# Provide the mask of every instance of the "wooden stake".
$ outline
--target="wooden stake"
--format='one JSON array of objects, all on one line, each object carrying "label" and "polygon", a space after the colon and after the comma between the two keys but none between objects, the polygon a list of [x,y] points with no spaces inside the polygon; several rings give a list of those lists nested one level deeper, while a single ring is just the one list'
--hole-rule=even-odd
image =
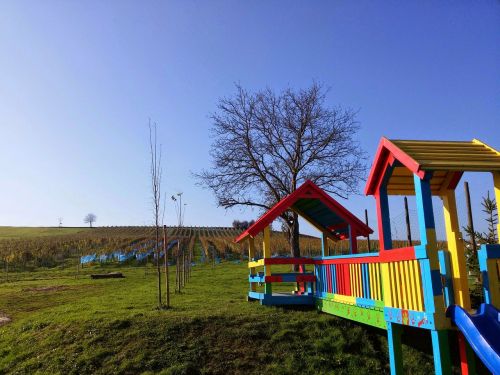
[{"label": "wooden stake", "polygon": [[[369,252],[371,251],[371,247],[370,236],[368,233],[367,238],[368,253]],[[368,212],[366,208],[365,211],[365,222],[368,227],[369,225],[368,216]]]},{"label": "wooden stake", "polygon": [[412,246],[412,244],[411,229],[409,216],[408,201],[406,195],[404,198],[405,214],[406,224],[407,234],[407,238],[409,246]]},{"label": "wooden stake", "polygon": [[163,236],[164,258],[164,270],[165,274],[166,292],[166,307],[169,308],[170,306],[170,298],[169,277],[168,256],[167,236],[167,232],[166,225],[164,225],[163,228]]},{"label": "wooden stake", "polygon": [[471,204],[469,186],[467,181],[464,181],[464,186],[466,202],[467,209],[468,223],[469,229],[470,227],[471,234],[470,234],[472,246],[474,253],[477,249],[477,246],[475,236],[474,224],[473,221]]}]

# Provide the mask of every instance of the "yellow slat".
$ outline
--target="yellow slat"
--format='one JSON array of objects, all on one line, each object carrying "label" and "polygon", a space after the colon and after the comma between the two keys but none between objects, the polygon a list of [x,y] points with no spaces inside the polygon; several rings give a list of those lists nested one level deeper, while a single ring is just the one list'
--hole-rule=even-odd
[{"label": "yellow slat", "polygon": [[403,265],[405,278],[406,296],[407,300],[406,302],[409,310],[415,310],[415,306],[413,303],[413,297],[414,291],[411,285],[410,277],[412,277],[410,270],[410,265],[408,264],[412,261],[406,260],[404,262],[403,260]]},{"label": "yellow slat", "polygon": [[415,260],[414,262],[413,260],[408,262],[410,285],[412,292],[412,309],[414,310],[418,310],[418,306],[417,297],[418,291],[416,287],[416,278],[417,278],[415,270]]},{"label": "yellow slat", "polygon": [[497,158],[497,160],[485,161],[475,162],[477,161],[459,160],[434,159],[424,160],[419,160],[419,164],[423,166],[428,166],[441,167],[445,168],[447,166],[451,166],[474,167],[479,168],[496,167],[500,167],[500,158]]},{"label": "yellow slat", "polygon": [[356,296],[359,297],[360,297],[360,292],[359,275],[359,264],[355,264],[355,274],[356,292]]},{"label": "yellow slat", "polygon": [[395,263],[389,263],[390,265],[390,272],[391,290],[393,305],[393,307],[400,307],[399,290],[398,280],[396,277],[395,267]]},{"label": "yellow slat", "polygon": [[421,282],[421,274],[419,261],[415,260],[414,263],[415,280],[415,284],[417,304],[417,310],[420,311],[424,311],[423,300]]},{"label": "yellow slat", "polygon": [[496,155],[500,156],[500,151],[497,150],[487,144],[483,142],[478,139],[474,139],[471,141],[475,144],[477,144],[482,146],[490,151],[494,152]]},{"label": "yellow slat", "polygon": [[363,293],[363,289],[364,283],[362,275],[362,264],[359,264],[359,273],[360,291],[360,295],[361,297],[365,297]]},{"label": "yellow slat", "polygon": [[401,290],[402,302],[402,307],[406,309],[408,309],[408,299],[405,281],[404,272],[404,264],[402,261],[398,262],[397,261],[398,277],[400,281]]},{"label": "yellow slat", "polygon": [[374,268],[375,270],[375,280],[376,286],[377,300],[382,300],[382,295],[381,276],[381,265],[376,263]]},{"label": "yellow slat", "polygon": [[393,307],[392,298],[392,294],[390,291],[391,287],[390,282],[390,270],[389,263],[385,263],[381,264],[381,274],[384,291],[384,302],[386,306]]},{"label": "yellow slat", "polygon": [[415,153],[411,155],[417,160],[422,159],[428,159],[451,160],[466,160],[477,161],[493,161],[498,160],[498,156],[491,152],[486,153],[478,153],[480,154],[472,153],[452,153],[448,154],[432,153]]},{"label": "yellow slat", "polygon": [[369,282],[369,286],[370,294],[372,299],[376,299],[375,296],[374,288],[373,269],[373,264],[371,263],[368,264]]},{"label": "yellow slat", "polygon": [[351,294],[355,295],[354,285],[353,280],[353,265],[351,264],[349,264],[349,275],[351,290]]}]

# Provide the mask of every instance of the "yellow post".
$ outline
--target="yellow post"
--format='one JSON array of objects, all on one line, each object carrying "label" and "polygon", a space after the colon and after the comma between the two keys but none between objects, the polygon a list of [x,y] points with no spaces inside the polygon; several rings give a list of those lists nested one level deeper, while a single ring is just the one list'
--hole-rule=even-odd
[{"label": "yellow post", "polygon": [[446,190],[442,196],[446,233],[448,248],[450,255],[455,303],[467,310],[471,309],[467,273],[465,255],[463,243],[460,239],[459,234],[459,227],[457,213],[455,191],[453,190]]},{"label": "yellow post", "polygon": [[[249,262],[250,262],[254,259],[255,255],[255,242],[253,237],[249,237],[248,241],[249,247],[248,249],[249,253]],[[256,290],[256,283],[250,283],[250,290],[255,292]],[[255,275],[256,273],[256,269],[255,267],[251,267],[250,269],[250,273],[251,275]]]},{"label": "yellow post", "polygon": [[[496,171],[498,172],[493,172],[494,185],[495,199],[497,206],[497,211],[499,214],[498,216],[500,217],[500,172]],[[500,245],[500,220],[497,226],[497,234],[498,242]]]}]

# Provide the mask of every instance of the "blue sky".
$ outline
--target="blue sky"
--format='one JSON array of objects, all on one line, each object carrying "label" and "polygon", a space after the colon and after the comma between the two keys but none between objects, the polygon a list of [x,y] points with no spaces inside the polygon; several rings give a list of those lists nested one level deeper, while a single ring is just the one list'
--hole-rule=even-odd
[{"label": "blue sky", "polygon": [[[217,209],[212,193],[195,186],[190,172],[208,166],[210,115],[220,97],[232,94],[236,81],[250,90],[264,88],[305,87],[315,79],[332,88],[327,103],[355,108],[362,127],[358,138],[371,161],[381,135],[391,138],[469,140],[476,137],[500,149],[500,69],[500,4],[496,1],[416,1],[412,2],[288,1],[146,1],[4,1],[0,3],[0,162],[2,177],[0,187],[0,225],[57,225],[57,217],[63,217],[65,226],[80,226],[87,211],[98,215],[97,225],[143,225],[151,223],[148,165],[147,124],[149,116],[158,123],[160,139],[164,149],[164,189],[169,195],[183,190],[187,205],[186,225],[229,225],[234,218],[254,218],[259,212]],[[354,196],[344,204],[360,216],[367,207],[374,225],[374,206],[372,197]],[[470,176],[475,204],[491,184],[489,176]],[[167,203],[167,223],[175,223],[172,203]],[[396,217],[402,210],[401,200],[395,200],[393,213]]]}]

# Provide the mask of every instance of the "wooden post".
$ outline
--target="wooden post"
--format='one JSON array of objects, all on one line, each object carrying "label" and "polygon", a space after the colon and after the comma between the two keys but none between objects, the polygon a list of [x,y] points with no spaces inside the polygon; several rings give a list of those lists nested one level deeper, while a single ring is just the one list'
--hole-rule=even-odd
[{"label": "wooden post", "polygon": [[169,308],[170,306],[170,297],[169,278],[168,257],[167,235],[166,233],[167,233],[166,225],[164,225],[163,228],[163,236],[164,258],[164,270],[165,274],[166,292],[166,307]]},{"label": "wooden post", "polygon": [[[494,185],[495,199],[497,207],[497,211],[499,218],[500,216],[500,172],[496,171],[498,172],[493,172]],[[498,242],[500,245],[500,220],[497,225],[497,236]]]},{"label": "wooden post", "polygon": [[470,304],[470,300],[468,282],[465,254],[463,242],[460,240],[458,218],[456,205],[455,190],[447,190],[442,197],[446,232],[448,251],[449,249],[452,269],[453,284],[455,303],[467,310],[471,308]]},{"label": "wooden post", "polygon": [[390,370],[393,375],[399,374],[403,373],[402,343],[401,340],[402,330],[402,326],[394,323],[388,322],[387,324],[388,344],[389,348]]},{"label": "wooden post", "polygon": [[471,232],[470,234],[472,246],[474,253],[477,251],[477,246],[475,236],[475,232],[473,220],[471,204],[469,186],[467,181],[464,181],[464,187],[466,202],[467,212],[468,222],[468,226]]},{"label": "wooden post", "polygon": [[[327,237],[325,233],[322,233],[321,241],[321,245],[322,257],[325,257],[326,254],[325,254],[328,248],[328,242]],[[328,255],[330,255],[329,253],[328,251]]]},{"label": "wooden post", "polygon": [[[249,262],[253,262],[255,255],[255,242],[253,237],[249,237],[248,242],[249,247],[248,250],[249,258]],[[256,283],[250,283],[250,291],[255,293],[256,289]],[[251,276],[256,275],[256,268],[251,266],[250,270],[250,274]]]},{"label": "wooden post", "polygon": [[[268,226],[264,229],[263,236],[263,256],[264,260],[271,257],[270,240],[270,226]],[[265,283],[264,287],[265,291],[265,294],[271,294],[272,292],[272,284],[270,283]],[[265,265],[264,268],[264,272],[265,276],[271,276],[271,266],[269,265]]]},{"label": "wooden post", "polygon": [[427,258],[419,260],[421,270],[422,282],[422,287],[424,298],[424,304],[426,312],[430,314],[434,314],[436,328],[441,329],[450,327],[450,321],[445,315],[445,308],[443,294],[443,286],[440,277],[440,269],[438,255],[437,242],[431,192],[430,180],[432,176],[432,172],[426,172],[422,179],[418,174],[414,174],[414,180],[416,203],[418,214],[418,219],[421,245],[427,253]]},{"label": "wooden post", "polygon": [[[367,243],[368,251],[366,252],[370,252],[371,251],[371,247],[370,236],[368,233],[367,238]],[[365,209],[365,223],[368,227],[369,226],[368,213],[367,209]]]},{"label": "wooden post", "polygon": [[181,290],[180,285],[180,242],[181,241],[177,240],[177,244],[176,263],[176,292],[180,293]]},{"label": "wooden post", "polygon": [[357,234],[355,230],[349,224],[348,228],[349,232],[349,248],[350,254],[354,254],[358,253],[357,248]]},{"label": "wooden post", "polygon": [[443,375],[452,373],[452,369],[450,353],[449,346],[448,334],[448,330],[431,330],[431,335],[433,351],[434,367],[436,375],[437,374]]},{"label": "wooden post", "polygon": [[408,201],[406,196],[404,197],[405,215],[406,222],[407,238],[409,246],[412,246],[411,227],[410,224],[409,212],[408,205]]},{"label": "wooden post", "polygon": [[183,269],[182,267],[183,273],[183,287],[185,287],[186,281],[187,280],[186,277],[187,266],[186,264],[187,258],[186,253],[186,249],[184,248],[182,253],[183,259]]}]

